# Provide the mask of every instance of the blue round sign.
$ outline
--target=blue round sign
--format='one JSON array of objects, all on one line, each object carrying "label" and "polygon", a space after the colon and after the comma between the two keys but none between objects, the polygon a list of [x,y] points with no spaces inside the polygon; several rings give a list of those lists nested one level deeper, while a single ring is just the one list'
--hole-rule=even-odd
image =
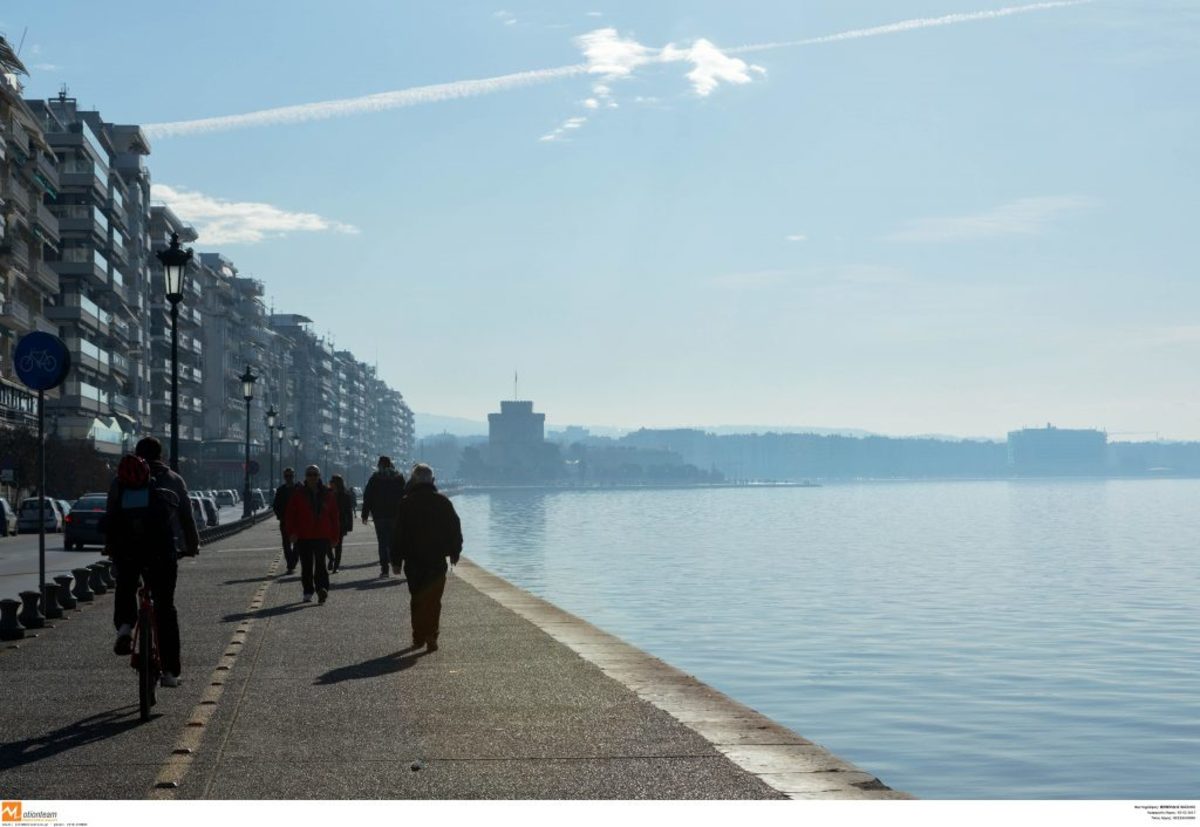
[{"label": "blue round sign", "polygon": [[39,330],[26,335],[20,339],[13,353],[13,365],[18,378],[29,388],[35,390],[48,390],[56,387],[64,381],[70,369],[70,354],[64,342],[56,336]]}]

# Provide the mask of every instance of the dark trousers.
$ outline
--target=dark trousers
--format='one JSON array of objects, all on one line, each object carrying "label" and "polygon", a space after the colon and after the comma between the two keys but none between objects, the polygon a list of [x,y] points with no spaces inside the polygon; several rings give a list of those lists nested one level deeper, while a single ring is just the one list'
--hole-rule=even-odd
[{"label": "dark trousers", "polygon": [[[164,555],[162,559],[154,558],[149,565],[147,578],[155,608],[161,666],[164,672],[179,675],[181,670],[180,637],[177,612],[174,599],[178,572],[177,562]],[[113,556],[116,569],[116,585],[114,601],[114,624],[117,628],[128,623],[131,627],[137,622],[138,606],[137,592],[140,569],[140,559],[137,555],[117,553]]]},{"label": "dark trousers", "polygon": [[281,520],[280,523],[280,529],[286,565],[289,571],[294,569],[297,564],[298,558],[298,553],[294,547],[286,530]]},{"label": "dark trousers", "polygon": [[344,540],[344,533],[333,548],[332,557],[332,566],[335,570],[340,569],[341,563]]},{"label": "dark trousers", "polygon": [[373,520],[375,532],[377,537],[379,562],[381,569],[384,573],[388,572],[390,564],[390,548],[393,531],[395,527],[395,519],[374,517]]},{"label": "dark trousers", "polygon": [[421,581],[415,586],[410,572],[409,577],[411,619],[414,643],[418,644],[437,643],[439,630],[441,603],[447,576],[443,574]]},{"label": "dark trousers", "polygon": [[309,594],[314,592],[314,577],[316,589],[328,589],[329,585],[328,570],[326,564],[330,549],[330,542],[324,539],[306,540],[300,539],[293,544],[298,554],[301,567],[301,579],[304,593]]}]

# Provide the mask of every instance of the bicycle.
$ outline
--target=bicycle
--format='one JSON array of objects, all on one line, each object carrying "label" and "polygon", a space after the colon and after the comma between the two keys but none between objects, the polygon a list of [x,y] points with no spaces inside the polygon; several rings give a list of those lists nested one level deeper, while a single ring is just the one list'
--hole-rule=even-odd
[{"label": "bicycle", "polygon": [[138,612],[137,619],[133,632],[133,649],[131,657],[131,665],[138,671],[139,703],[140,718],[144,722],[149,720],[151,707],[156,704],[156,689],[161,673],[161,663],[158,640],[158,630],[153,601],[148,584],[148,570],[143,566],[138,593]]},{"label": "bicycle", "polygon": [[36,366],[41,370],[48,372],[54,372],[57,368],[57,359],[46,350],[28,352],[20,359],[20,368],[24,371],[29,372]]}]

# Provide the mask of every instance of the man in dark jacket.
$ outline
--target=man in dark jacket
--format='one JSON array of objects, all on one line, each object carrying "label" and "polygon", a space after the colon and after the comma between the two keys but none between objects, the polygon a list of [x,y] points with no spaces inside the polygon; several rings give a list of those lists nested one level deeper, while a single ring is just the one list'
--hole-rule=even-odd
[{"label": "man in dark jacket", "polygon": [[125,545],[122,538],[112,535],[111,528],[119,524],[120,486],[115,479],[109,493],[105,520],[111,531],[106,540],[106,552],[116,564],[116,584],[114,602],[114,624],[118,630],[114,651],[118,655],[130,655],[132,644],[132,628],[137,618],[137,585],[142,568],[146,567],[148,583],[155,607],[162,672],[160,683],[168,687],[178,686],[181,671],[180,632],[174,599],[178,570],[177,557],[196,556],[199,548],[199,538],[185,481],[162,461],[162,445],[155,437],[144,437],[135,446],[135,454],[146,461],[155,485],[172,493],[177,503],[170,516],[171,543],[169,548],[132,548]]},{"label": "man in dark jacket", "polygon": [[363,494],[362,519],[364,525],[374,515],[375,531],[377,536],[378,554],[381,571],[380,578],[389,578],[390,543],[395,527],[395,523],[405,491],[405,477],[395,469],[390,458],[382,455],[378,460],[377,470],[370,478]]},{"label": "man in dark jacket", "polygon": [[273,511],[278,520],[288,574],[293,573],[298,561],[298,553],[294,548],[284,523],[289,498],[296,488],[293,469],[289,467],[283,470],[284,483],[276,490],[273,501]]},{"label": "man in dark jacket", "polygon": [[413,634],[413,649],[425,645],[429,652],[437,651],[441,605],[446,579],[448,556],[452,564],[458,562],[463,542],[460,521],[451,501],[437,491],[432,467],[419,463],[412,470],[410,488],[401,505],[391,545],[391,560],[394,570],[399,570],[402,562],[411,599],[411,619]]}]

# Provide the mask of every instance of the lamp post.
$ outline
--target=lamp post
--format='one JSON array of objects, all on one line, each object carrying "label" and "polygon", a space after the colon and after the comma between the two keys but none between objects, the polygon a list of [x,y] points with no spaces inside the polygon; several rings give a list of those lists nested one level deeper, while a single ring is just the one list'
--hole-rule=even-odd
[{"label": "lamp post", "polygon": [[169,463],[172,470],[177,472],[179,467],[178,432],[178,305],[183,297],[187,267],[193,256],[192,248],[183,249],[180,244],[178,233],[172,233],[169,247],[156,252],[156,256],[163,265],[165,296],[170,303],[171,329],[171,398]]},{"label": "lamp post", "polygon": [[246,407],[245,461],[244,470],[244,485],[243,518],[248,518],[251,514],[250,489],[250,404],[253,397],[253,389],[257,378],[252,372],[248,364],[245,372],[240,378],[242,385],[242,391]]},{"label": "lamp post", "polygon": [[298,467],[299,465],[298,453],[301,439],[298,433],[294,433],[291,439],[294,453],[293,458],[293,467],[297,469],[296,474],[302,474]]},{"label": "lamp post", "polygon": [[272,404],[265,415],[265,419],[267,427],[266,432],[266,441],[268,449],[269,459],[269,487],[273,487],[274,483],[274,433],[276,420],[278,413]]},{"label": "lamp post", "polygon": [[281,477],[284,464],[283,452],[284,448],[283,444],[285,437],[286,425],[282,423],[277,423],[276,428],[276,435],[278,443]]},{"label": "lamp post", "polygon": [[330,470],[328,462],[330,443],[326,437],[323,442],[323,469],[327,479],[330,474]]}]

